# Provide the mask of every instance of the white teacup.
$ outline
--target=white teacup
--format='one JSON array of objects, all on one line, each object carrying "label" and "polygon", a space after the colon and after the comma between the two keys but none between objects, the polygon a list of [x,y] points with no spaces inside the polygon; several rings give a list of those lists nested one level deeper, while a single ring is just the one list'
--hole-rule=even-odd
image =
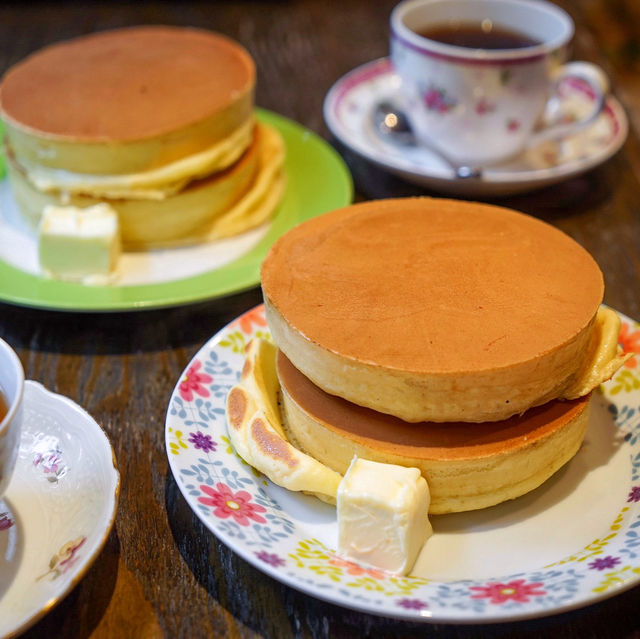
[{"label": "white teacup", "polygon": [[[497,162],[518,154],[526,147],[544,138],[571,134],[593,120],[602,109],[608,88],[607,78],[599,67],[585,62],[562,64],[575,29],[570,16],[558,7],[542,0],[408,0],[396,6],[391,15],[391,61],[401,80],[401,104],[419,142],[436,149],[452,162],[476,167]],[[560,81],[568,76],[577,76],[589,84],[594,107],[582,120],[542,128],[542,117]],[[520,48],[475,48],[444,43],[421,34],[431,35],[436,27],[456,25],[474,25],[486,31],[496,27],[521,35],[530,42]]]},{"label": "white teacup", "polygon": [[0,339],[0,392],[6,413],[0,420],[0,498],[5,494],[16,462],[19,446],[23,415],[24,372],[18,356],[6,342]]}]

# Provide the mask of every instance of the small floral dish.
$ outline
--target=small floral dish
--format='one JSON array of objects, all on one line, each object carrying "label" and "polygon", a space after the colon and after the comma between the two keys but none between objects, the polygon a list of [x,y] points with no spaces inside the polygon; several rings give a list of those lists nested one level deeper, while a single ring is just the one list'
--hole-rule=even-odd
[{"label": "small floral dish", "polygon": [[[607,160],[617,152],[627,138],[628,122],[623,109],[615,97],[608,95],[601,113],[593,123],[556,140],[547,140],[529,148],[513,159],[484,168],[480,176],[459,178],[452,167],[437,154],[417,145],[399,145],[378,135],[374,127],[372,114],[376,104],[392,101],[399,91],[400,78],[395,74],[388,58],[381,58],[354,69],[336,82],[324,99],[324,119],[335,137],[358,154],[388,171],[412,183],[447,194],[470,196],[505,196],[539,189],[581,174]],[[572,123],[590,111],[597,96],[589,86],[573,77],[566,80],[559,88],[558,99],[554,100],[545,119],[548,123]],[[443,95],[435,91],[426,97],[435,108],[446,108]],[[480,100],[475,108],[478,113],[491,113],[490,106]]]},{"label": "small floral dish", "polygon": [[[517,500],[480,511],[431,517],[435,533],[425,545],[410,577],[400,577],[352,563],[336,555],[337,530],[335,509],[314,498],[280,488],[242,461],[229,442],[225,413],[225,394],[240,377],[245,346],[255,336],[269,337],[262,305],[237,318],[205,344],[188,366],[174,390],[168,406],[165,433],[166,447],[172,473],[188,504],[205,525],[223,542],[262,572],[309,595],[364,612],[416,621],[482,623],[538,617],[576,608],[607,598],[640,582],[640,365],[634,357],[594,397],[591,419],[584,445],[571,462],[542,486]],[[640,324],[622,316],[621,340],[626,351],[640,352]]]},{"label": "small floral dish", "polygon": [[4,501],[0,501],[0,637],[4,639],[23,632],[62,600],[81,579],[100,552],[113,525],[119,493],[119,477],[112,448],[104,432],[89,414],[69,399],[49,391],[37,382],[27,381],[25,385],[23,426],[17,464]]}]

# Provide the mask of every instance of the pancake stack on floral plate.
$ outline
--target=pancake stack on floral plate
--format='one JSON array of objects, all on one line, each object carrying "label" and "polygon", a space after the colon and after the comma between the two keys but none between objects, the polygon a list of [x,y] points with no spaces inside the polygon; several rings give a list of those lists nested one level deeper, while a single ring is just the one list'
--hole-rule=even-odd
[{"label": "pancake stack on floral plate", "polygon": [[618,351],[619,320],[614,312],[600,307],[604,288],[602,273],[591,256],[571,238],[542,221],[501,207],[444,200],[417,198],[373,201],[344,208],[309,221],[289,231],[272,248],[261,268],[267,322],[280,352],[276,364],[281,387],[284,426],[292,443],[328,467],[343,474],[354,456],[420,468],[430,487],[432,514],[484,508],[521,495],[537,487],[575,455],[585,434],[591,391],[615,372],[625,359]]}]

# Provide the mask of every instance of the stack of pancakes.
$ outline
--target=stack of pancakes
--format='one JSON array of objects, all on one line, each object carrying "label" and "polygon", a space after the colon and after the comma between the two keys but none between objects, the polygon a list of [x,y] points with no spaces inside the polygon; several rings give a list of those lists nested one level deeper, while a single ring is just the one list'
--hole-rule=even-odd
[{"label": "stack of pancakes", "polygon": [[283,143],[277,131],[254,120],[255,67],[252,58],[240,45],[221,35],[190,28],[145,26],[98,33],[53,45],[26,58],[7,72],[0,86],[0,111],[6,127],[5,144],[12,190],[23,216],[35,228],[46,204],[86,207],[105,201],[118,212],[122,241],[126,248],[150,248],[189,243],[236,234],[264,222],[275,210],[283,191]]},{"label": "stack of pancakes", "polygon": [[590,390],[612,375],[623,360],[616,342],[620,323],[614,312],[600,308],[604,287],[602,273],[590,255],[571,238],[540,220],[501,207],[437,199],[418,198],[374,201],[350,206],[303,223],[278,239],[263,264],[261,277],[268,325],[279,352],[277,362],[284,425],[293,444],[339,473],[344,473],[354,454],[368,459],[420,468],[431,489],[431,513],[447,513],[486,507],[523,494],[539,486],[578,451],[587,427]]}]

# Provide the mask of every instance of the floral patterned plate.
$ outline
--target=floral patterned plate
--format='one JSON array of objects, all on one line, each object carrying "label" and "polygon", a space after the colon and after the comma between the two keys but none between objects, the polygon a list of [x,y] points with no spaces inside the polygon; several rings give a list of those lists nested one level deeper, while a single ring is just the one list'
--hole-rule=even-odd
[{"label": "floral patterned plate", "polygon": [[[608,96],[603,110],[597,120],[579,132],[556,141],[549,141],[530,148],[512,160],[485,168],[481,177],[460,179],[456,177],[452,168],[438,155],[418,146],[399,146],[381,139],[374,130],[371,115],[375,104],[393,97],[398,92],[400,80],[394,72],[389,58],[381,58],[352,70],[336,82],[327,94],[324,103],[324,116],[329,128],[338,139],[361,156],[408,181],[444,193],[471,196],[504,196],[538,189],[580,174],[600,164],[612,156],[624,143],[628,130],[628,121],[620,103],[612,96]],[[574,79],[560,86],[558,99],[553,101],[548,118],[553,121],[572,120],[590,110],[595,97],[587,85]]]},{"label": "floral patterned plate", "polygon": [[26,381],[24,397],[24,418],[19,454],[13,477],[4,500],[0,500],[0,638],[12,637],[24,631],[62,600],[81,579],[100,552],[113,525],[119,492],[119,477],[112,448],[105,434],[91,416],[69,399],[51,392],[38,383]]},{"label": "floral patterned plate", "polygon": [[[241,460],[230,446],[224,408],[227,391],[240,378],[245,344],[254,336],[269,336],[262,305],[241,316],[215,335],[194,357],[173,392],[167,411],[165,441],[172,472],[187,502],[204,524],[224,543],[267,575],[313,596],[360,611],[417,621],[479,623],[537,617],[584,606],[615,594],[640,582],[640,368],[633,357],[594,397],[590,424],[583,446],[571,462],[538,489],[514,501],[479,511],[431,517],[435,534],[427,541],[410,577],[399,577],[343,560],[335,554],[337,531],[335,509],[314,498],[279,488]],[[621,340],[626,351],[640,352],[640,324],[622,316]]]}]

